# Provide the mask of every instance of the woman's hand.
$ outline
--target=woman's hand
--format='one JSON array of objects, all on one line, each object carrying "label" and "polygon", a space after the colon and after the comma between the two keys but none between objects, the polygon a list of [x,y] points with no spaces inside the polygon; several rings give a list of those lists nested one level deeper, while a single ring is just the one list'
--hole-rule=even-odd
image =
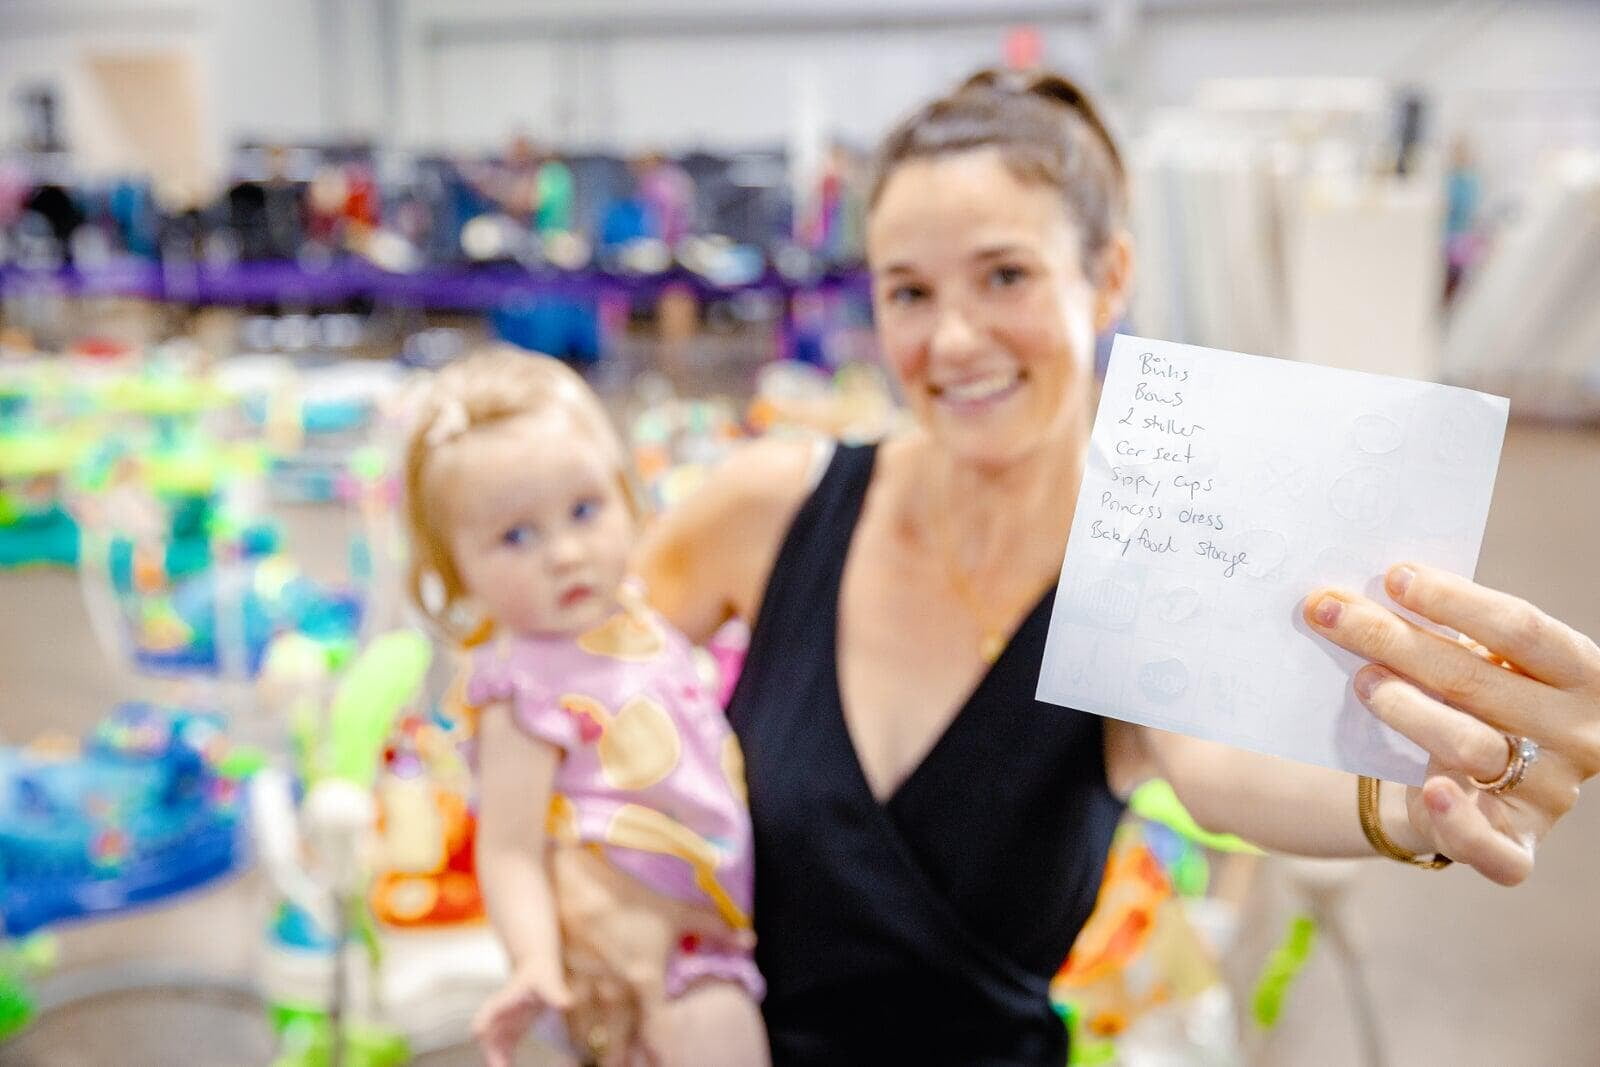
[{"label": "woman's hand", "polygon": [[564,1012],[571,1006],[572,999],[558,964],[541,959],[519,968],[502,987],[483,1004],[473,1018],[472,1031],[483,1053],[486,1067],[511,1067],[517,1047],[538,1015],[545,1010]]},{"label": "woman's hand", "polygon": [[[1580,785],[1600,770],[1600,646],[1524,601],[1435,568],[1408,564],[1392,568],[1385,577],[1388,594],[1406,609],[1456,631],[1479,648],[1419,628],[1380,604],[1345,591],[1321,590],[1306,599],[1307,623],[1334,642],[1374,663],[1356,674],[1355,691],[1378,717],[1430,753],[1428,778],[1423,788],[1408,790],[1411,835],[1391,834],[1401,845],[1419,852],[1440,852],[1505,886],[1520,883],[1532,871],[1535,845],[1576,802]],[[1507,735],[1532,738],[1540,753],[1519,785],[1498,796],[1472,784],[1471,779],[1494,782],[1510,767]]]},{"label": "woman's hand", "polygon": [[610,864],[598,851],[588,846],[563,844],[551,849],[550,863],[575,1001],[567,1020],[575,1044],[602,1063],[652,1061],[656,1058],[648,1043],[649,1019],[665,997],[664,984],[668,964],[687,936],[707,946],[747,950],[753,943],[753,934],[731,930],[712,907],[677,901],[656,892]]}]

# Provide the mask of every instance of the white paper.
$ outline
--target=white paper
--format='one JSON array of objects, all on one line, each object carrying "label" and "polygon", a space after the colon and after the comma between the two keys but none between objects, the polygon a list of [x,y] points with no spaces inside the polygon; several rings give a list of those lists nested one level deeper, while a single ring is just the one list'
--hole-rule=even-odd
[{"label": "white paper", "polygon": [[1316,586],[1334,585],[1362,592],[1388,605],[1382,575],[1395,562],[1420,561],[1471,577],[1475,570],[1506,425],[1507,400],[1463,389],[1120,335],[1114,343],[1055,604],[1037,693],[1040,700],[1305,762],[1420,785],[1427,760],[1423,750],[1381,723],[1354,696],[1350,680],[1363,661],[1313,633],[1301,617],[1301,602]]}]

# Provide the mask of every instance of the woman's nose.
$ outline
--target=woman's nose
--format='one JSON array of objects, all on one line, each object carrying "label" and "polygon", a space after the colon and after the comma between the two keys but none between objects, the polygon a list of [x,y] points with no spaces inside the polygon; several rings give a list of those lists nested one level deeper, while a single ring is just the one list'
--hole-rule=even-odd
[{"label": "woman's nose", "polygon": [[963,356],[977,349],[980,335],[967,310],[953,303],[945,306],[941,311],[930,341],[930,354],[934,356]]}]

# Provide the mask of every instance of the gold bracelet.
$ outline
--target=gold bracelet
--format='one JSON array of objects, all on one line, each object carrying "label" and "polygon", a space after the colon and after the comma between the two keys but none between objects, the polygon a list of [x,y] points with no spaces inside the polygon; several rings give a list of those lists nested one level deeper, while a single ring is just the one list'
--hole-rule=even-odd
[{"label": "gold bracelet", "polygon": [[1450,866],[1453,860],[1437,853],[1430,859],[1423,858],[1420,854],[1407,851],[1390,839],[1382,827],[1379,812],[1379,791],[1381,783],[1379,779],[1361,775],[1358,780],[1358,811],[1361,827],[1368,841],[1377,853],[1395,860],[1425,869],[1435,870]]}]

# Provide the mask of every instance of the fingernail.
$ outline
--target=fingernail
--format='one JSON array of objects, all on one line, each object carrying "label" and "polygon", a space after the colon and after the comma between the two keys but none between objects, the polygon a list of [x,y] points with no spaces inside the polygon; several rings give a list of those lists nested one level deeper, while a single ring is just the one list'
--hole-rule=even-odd
[{"label": "fingernail", "polygon": [[1330,596],[1324,596],[1313,610],[1313,619],[1319,625],[1325,627],[1331,627],[1337,624],[1342,611],[1342,604],[1337,599]]},{"label": "fingernail", "polygon": [[1391,595],[1397,599],[1403,597],[1415,575],[1414,570],[1408,566],[1399,566],[1390,570],[1387,577],[1387,588]]},{"label": "fingernail", "polygon": [[1446,815],[1453,805],[1453,798],[1449,792],[1441,789],[1425,791],[1424,798],[1427,807],[1436,815]]},{"label": "fingernail", "polygon": [[1377,687],[1387,676],[1387,672],[1380,668],[1370,667],[1362,670],[1356,675],[1354,685],[1357,693],[1362,700],[1368,701]]}]

